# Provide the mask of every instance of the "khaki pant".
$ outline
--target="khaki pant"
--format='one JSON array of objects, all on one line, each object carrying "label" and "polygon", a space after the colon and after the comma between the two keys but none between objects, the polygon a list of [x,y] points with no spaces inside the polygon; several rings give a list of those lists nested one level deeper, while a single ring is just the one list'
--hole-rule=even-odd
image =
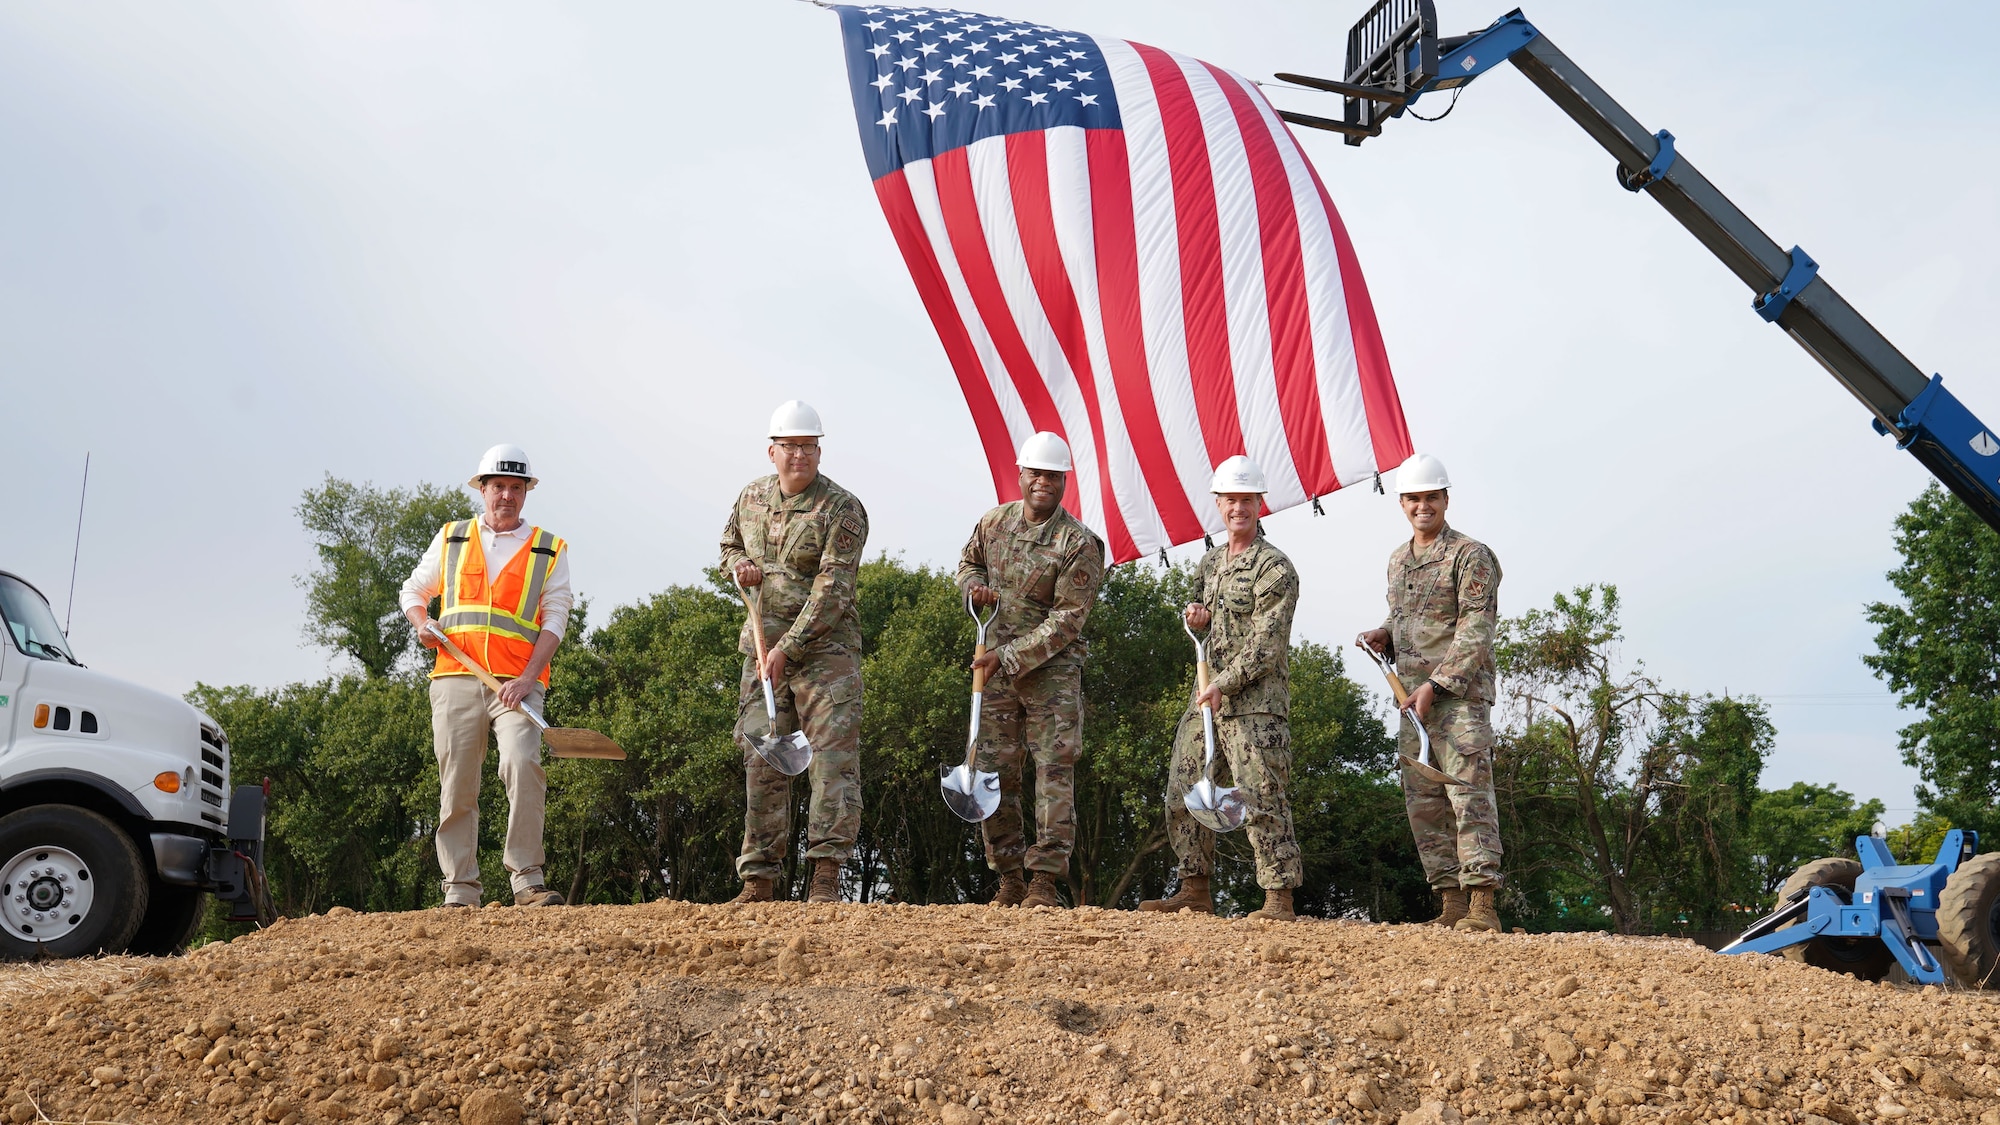
[{"label": "khaki pant", "polygon": [[[499,747],[499,773],[510,805],[503,857],[515,891],[543,883],[546,776],[540,760],[540,732],[530,719],[515,710],[503,707],[496,694],[470,675],[434,677],[430,683],[435,747],[441,781],[441,810],[436,836],[445,900],[478,907],[483,899],[478,857],[479,791],[490,731]],[[544,691],[538,684],[523,703],[540,713]]]}]

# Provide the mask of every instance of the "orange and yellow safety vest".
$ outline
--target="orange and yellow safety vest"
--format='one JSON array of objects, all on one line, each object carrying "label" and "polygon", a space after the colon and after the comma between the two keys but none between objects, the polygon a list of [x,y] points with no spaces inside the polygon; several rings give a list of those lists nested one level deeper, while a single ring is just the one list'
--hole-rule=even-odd
[{"label": "orange and yellow safety vest", "polygon": [[[438,625],[467,655],[501,680],[519,677],[527,668],[543,623],[541,594],[566,542],[539,527],[530,527],[527,547],[519,552],[497,576],[489,576],[478,527],[473,519],[449,523],[444,529],[443,585]],[[473,674],[441,647],[432,676]],[[549,682],[549,670],[544,668],[539,678],[545,688]]]}]

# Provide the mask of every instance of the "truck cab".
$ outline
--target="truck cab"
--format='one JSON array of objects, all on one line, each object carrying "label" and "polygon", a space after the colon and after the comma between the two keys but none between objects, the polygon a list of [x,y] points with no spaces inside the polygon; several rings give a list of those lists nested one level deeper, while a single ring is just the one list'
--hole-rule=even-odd
[{"label": "truck cab", "polygon": [[203,919],[209,894],[228,902],[233,919],[267,921],[272,916],[261,870],[265,790],[260,785],[231,789],[228,738],[215,722],[181,699],[116,679],[79,662],[42,593],[17,575],[0,570],[0,958],[63,957],[100,953],[168,954],[183,949]]}]

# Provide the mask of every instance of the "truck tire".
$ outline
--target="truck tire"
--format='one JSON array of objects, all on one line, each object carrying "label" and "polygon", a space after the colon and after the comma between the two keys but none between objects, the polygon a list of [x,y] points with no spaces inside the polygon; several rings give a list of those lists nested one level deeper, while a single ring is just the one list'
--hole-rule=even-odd
[{"label": "truck tire", "polygon": [[[1883,941],[1873,938],[1839,938],[1817,937],[1804,943],[1783,949],[1785,958],[1872,982],[1881,980],[1895,963],[1894,956]],[[1785,883],[1779,896],[1781,902],[1800,889],[1815,886],[1831,887],[1851,896],[1855,882],[1863,869],[1858,860],[1831,856],[1813,861],[1798,868]]]},{"label": "truck tire", "polygon": [[150,884],[139,850],[133,840],[110,819],[93,811],[69,805],[51,804],[29,807],[0,818],[0,959],[14,960],[124,952],[148,908]]},{"label": "truck tire", "polygon": [[2000,853],[1988,853],[1976,856],[1961,865],[1948,878],[1938,902],[1937,914],[1940,942],[1940,957],[1950,974],[1964,987],[1985,989],[2000,987]]},{"label": "truck tire", "polygon": [[200,888],[168,884],[154,880],[149,895],[149,903],[145,915],[127,947],[129,954],[148,956],[168,956],[184,952],[204,919],[210,896]]}]

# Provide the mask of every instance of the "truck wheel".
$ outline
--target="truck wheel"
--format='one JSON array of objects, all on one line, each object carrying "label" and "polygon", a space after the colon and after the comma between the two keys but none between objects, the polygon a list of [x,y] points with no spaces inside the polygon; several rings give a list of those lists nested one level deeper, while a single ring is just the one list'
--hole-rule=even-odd
[{"label": "truck wheel", "polygon": [[[1782,950],[1786,958],[1872,982],[1881,980],[1895,963],[1894,956],[1882,940],[1870,938],[1818,938]],[[1802,865],[1786,882],[1779,895],[1780,902],[1803,887],[1824,886],[1837,889],[1851,896],[1855,882],[1863,869],[1858,860],[1831,856]]]},{"label": "truck wheel", "polygon": [[1987,853],[1968,860],[1949,876],[1939,897],[1937,914],[1942,960],[1952,975],[1962,986],[1981,989],[2000,987],[2000,853]]},{"label": "truck wheel", "polygon": [[127,947],[129,954],[150,956],[168,956],[183,952],[204,919],[209,896],[199,888],[160,883],[155,879],[151,888],[146,913]]},{"label": "truck wheel", "polygon": [[30,807],[0,818],[0,959],[21,959],[123,952],[138,928],[149,903],[149,881],[137,846],[115,823],[100,814],[75,806],[54,804]]}]

